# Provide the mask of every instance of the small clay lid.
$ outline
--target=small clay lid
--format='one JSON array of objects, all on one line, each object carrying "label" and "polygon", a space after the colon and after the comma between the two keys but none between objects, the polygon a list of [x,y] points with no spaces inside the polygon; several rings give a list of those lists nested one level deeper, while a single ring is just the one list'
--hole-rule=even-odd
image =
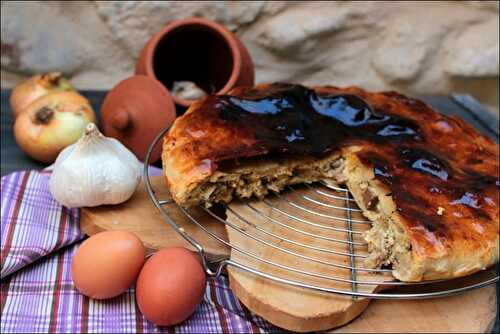
[{"label": "small clay lid", "polygon": [[[120,82],[105,97],[101,110],[101,127],[104,135],[118,139],[136,155],[139,160],[144,161],[149,146],[160,131],[171,124],[175,120],[176,112],[173,100],[168,91],[158,80],[142,75],[136,75]],[[151,155],[150,164],[156,161],[160,158],[162,146],[160,141],[156,146]]]}]

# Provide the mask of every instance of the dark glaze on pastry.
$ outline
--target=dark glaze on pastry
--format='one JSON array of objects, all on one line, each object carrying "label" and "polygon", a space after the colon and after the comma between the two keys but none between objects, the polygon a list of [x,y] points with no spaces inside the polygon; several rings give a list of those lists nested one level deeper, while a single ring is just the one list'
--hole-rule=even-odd
[{"label": "dark glaze on pastry", "polygon": [[[460,120],[436,114],[422,102],[394,93],[380,94],[381,98],[386,97],[388,101],[383,105],[371,106],[357,95],[338,92],[317,92],[298,85],[274,84],[265,89],[248,89],[235,92],[235,96],[210,96],[200,105],[203,111],[192,116],[204,118],[204,128],[229,126],[237,131],[238,135],[253,143],[251,148],[231,152],[213,151],[206,158],[215,161],[231,158],[230,155],[247,156],[263,154],[270,152],[320,156],[330,151],[355,142],[367,142],[371,148],[360,154],[362,160],[373,165],[379,178],[390,184],[398,209],[401,214],[417,224],[421,223],[433,232],[444,233],[449,226],[438,223],[441,219],[434,210],[426,212],[426,203],[432,202],[434,209],[436,201],[456,215],[493,218],[492,211],[498,210],[498,170],[496,146]],[[406,108],[404,115],[395,114],[401,105]],[[200,125],[199,120],[191,120],[191,124]],[[390,98],[396,98],[392,104]]]},{"label": "dark glaze on pastry", "polygon": [[367,103],[355,95],[345,94],[338,95],[318,94],[314,91],[298,85],[280,84],[275,84],[265,91],[255,90],[244,91],[239,97],[227,96],[214,96],[204,102],[204,107],[217,113],[219,119],[231,122],[235,121],[240,127],[253,134],[257,140],[256,145],[261,147],[264,152],[270,151],[274,152],[311,155],[320,156],[342,145],[350,139],[364,139],[380,143],[389,141],[410,139],[419,140],[419,127],[411,121],[394,115],[387,115],[374,113]]}]

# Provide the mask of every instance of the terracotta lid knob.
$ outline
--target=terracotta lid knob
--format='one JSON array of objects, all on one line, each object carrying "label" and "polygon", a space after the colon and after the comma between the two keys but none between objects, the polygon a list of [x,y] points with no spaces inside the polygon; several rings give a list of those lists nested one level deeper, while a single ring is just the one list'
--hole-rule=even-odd
[{"label": "terracotta lid knob", "polygon": [[[173,100],[168,91],[161,83],[154,79],[143,75],[136,75],[122,81],[108,93],[102,105],[100,118],[102,131],[107,136],[116,138],[132,151],[140,161],[144,161],[148,149],[153,140],[162,129],[168,126],[175,120],[176,112]],[[152,152],[150,163],[157,161],[161,154],[162,147],[159,143]]]},{"label": "terracotta lid knob", "polygon": [[117,110],[115,114],[112,118],[112,125],[115,129],[119,130],[123,130],[127,128],[129,124],[130,118],[128,112],[125,110]]}]

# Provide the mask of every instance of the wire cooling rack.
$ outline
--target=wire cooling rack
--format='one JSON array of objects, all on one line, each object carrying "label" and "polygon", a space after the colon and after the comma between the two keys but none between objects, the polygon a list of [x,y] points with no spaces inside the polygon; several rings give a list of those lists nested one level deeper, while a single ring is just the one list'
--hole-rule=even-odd
[{"label": "wire cooling rack", "polygon": [[[144,176],[146,189],[153,203],[158,209],[163,219],[199,252],[207,276],[220,276],[227,267],[265,278],[276,283],[323,292],[349,296],[353,298],[362,297],[381,299],[419,299],[446,296],[486,286],[499,281],[498,267],[463,278],[445,280],[410,283],[395,280],[388,268],[376,269],[364,268],[363,263],[368,256],[367,247],[362,235],[372,224],[364,218],[348,190],[324,183],[308,185],[289,186],[285,192],[271,194],[262,200],[235,201],[229,205],[223,205],[225,215],[204,207],[195,208],[196,212],[179,206],[170,199],[161,199],[157,197],[149,179],[148,168],[151,152],[168,130],[164,128],[150,145],[145,161]],[[231,250],[231,258],[218,261],[214,267],[208,258],[204,246],[178,224],[166,208],[172,206],[181,212],[187,219],[210,237]],[[225,226],[229,236],[229,241],[208,228],[198,218],[200,213]]]}]

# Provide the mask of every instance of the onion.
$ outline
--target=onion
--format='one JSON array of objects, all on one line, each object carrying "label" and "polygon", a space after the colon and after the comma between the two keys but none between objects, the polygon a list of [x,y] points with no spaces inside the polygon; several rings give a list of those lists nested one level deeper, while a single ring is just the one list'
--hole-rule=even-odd
[{"label": "onion", "polygon": [[61,73],[57,72],[51,72],[53,73],[42,74],[34,76],[15,87],[12,92],[10,98],[11,109],[15,118],[30,104],[39,98],[53,92],[62,91],[73,91],[74,89],[68,81],[62,77]]},{"label": "onion", "polygon": [[87,124],[96,121],[94,112],[87,99],[74,91],[68,91],[66,92],[57,92],[48,94],[38,99],[29,105],[23,112],[18,115],[14,125],[14,133],[16,141],[23,151],[33,158],[39,161],[49,163],[55,160],[61,150],[77,141],[83,134]]}]

